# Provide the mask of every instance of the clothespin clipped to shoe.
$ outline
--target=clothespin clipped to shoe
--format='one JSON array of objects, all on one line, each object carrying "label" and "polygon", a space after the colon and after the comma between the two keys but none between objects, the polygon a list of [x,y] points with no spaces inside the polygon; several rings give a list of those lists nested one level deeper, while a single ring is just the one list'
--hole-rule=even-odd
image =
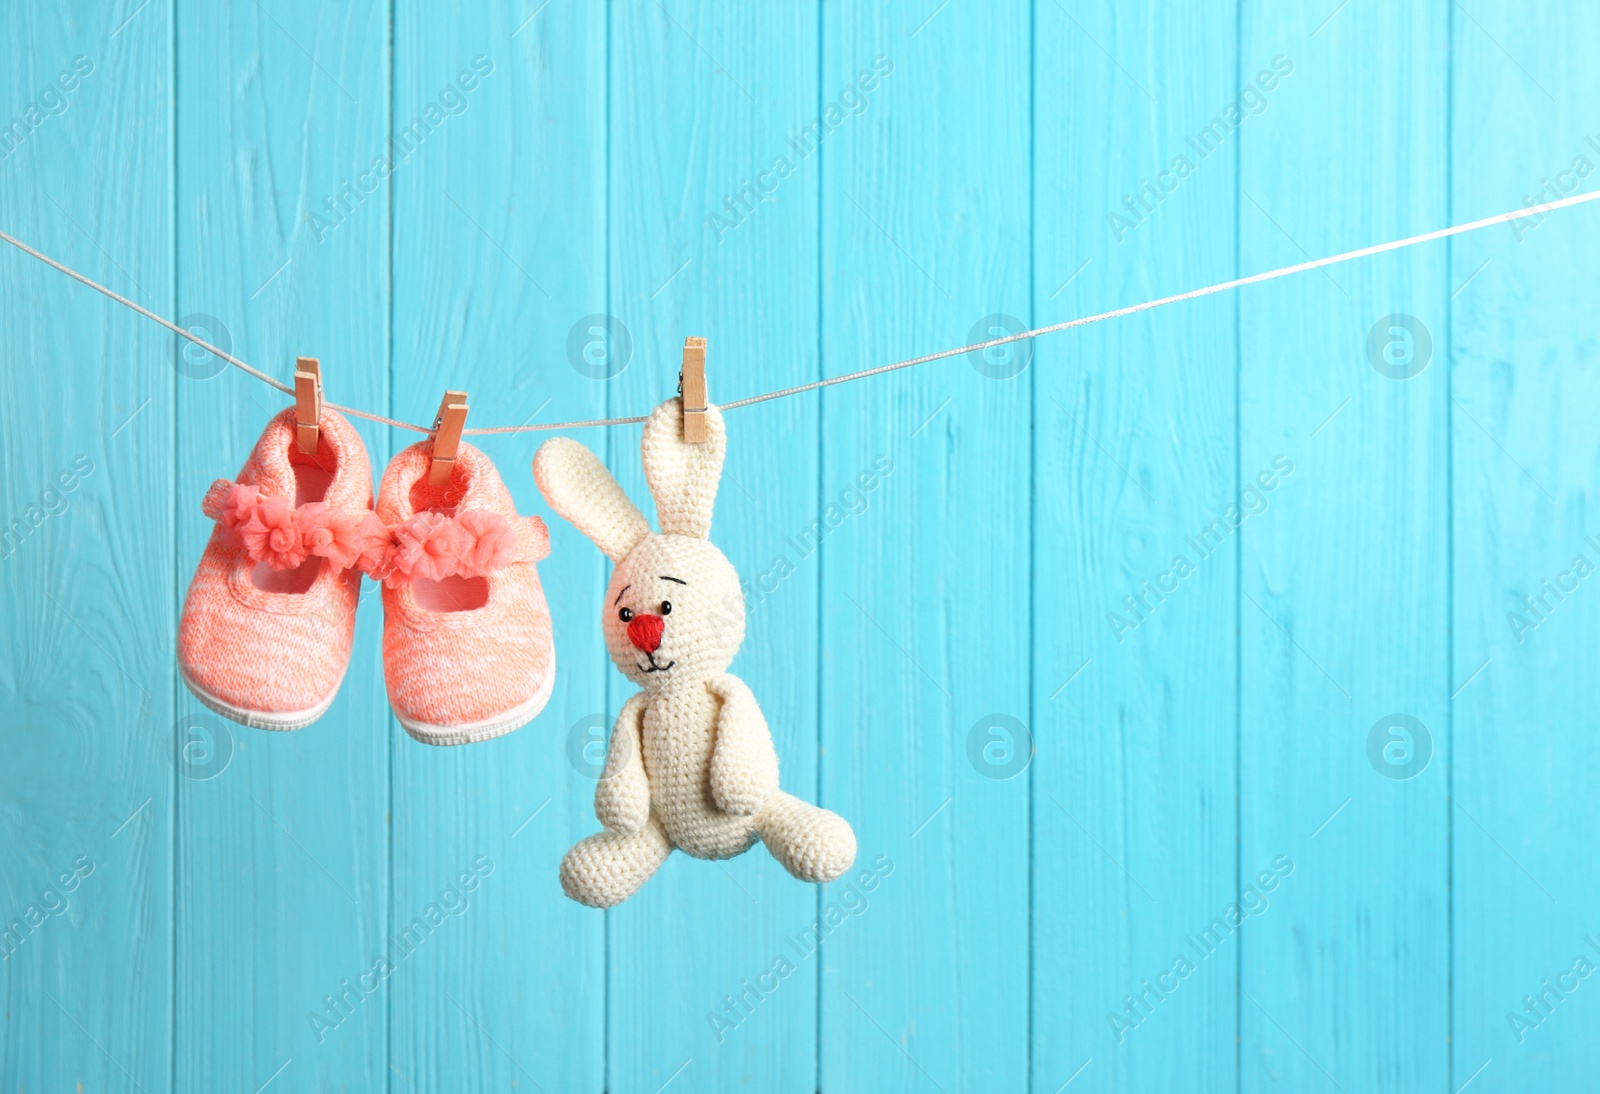
[{"label": "clothespin clipped to shoe", "polygon": [[682,407],[683,435],[686,442],[703,444],[708,438],[706,419],[708,396],[705,369],[706,338],[691,336],[685,339],[679,383]]},{"label": "clothespin clipped to shoe", "polygon": [[433,453],[429,476],[429,484],[436,487],[445,485],[449,482],[469,408],[467,404],[467,393],[460,391],[446,391],[433,424],[434,432]]},{"label": "clothespin clipped to shoe", "polygon": [[318,449],[323,396],[319,360],[311,357],[297,357],[295,376],[296,435],[299,452],[314,456]]}]

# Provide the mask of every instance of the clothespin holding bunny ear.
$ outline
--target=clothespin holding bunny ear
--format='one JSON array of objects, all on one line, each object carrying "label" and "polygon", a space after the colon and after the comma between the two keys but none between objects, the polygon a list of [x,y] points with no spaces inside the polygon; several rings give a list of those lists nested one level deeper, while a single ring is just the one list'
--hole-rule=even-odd
[{"label": "clothespin holding bunny ear", "polygon": [[433,424],[434,436],[432,460],[429,476],[429,484],[436,487],[445,485],[449,482],[465,422],[469,410],[467,393],[460,391],[446,391]]},{"label": "clothespin holding bunny ear", "polygon": [[706,338],[691,336],[685,339],[679,385],[682,404],[682,423],[684,440],[693,443],[704,443],[708,438],[706,419],[708,396],[705,368]]},{"label": "clothespin holding bunny ear", "polygon": [[297,446],[301,453],[314,456],[318,449],[323,396],[319,359],[308,357],[298,357],[296,362],[295,381],[295,410]]}]

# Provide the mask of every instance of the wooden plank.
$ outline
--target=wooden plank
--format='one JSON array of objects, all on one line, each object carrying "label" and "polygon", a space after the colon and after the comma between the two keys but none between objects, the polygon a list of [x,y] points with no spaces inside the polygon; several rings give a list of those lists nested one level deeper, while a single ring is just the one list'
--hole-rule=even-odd
[{"label": "wooden plank", "polygon": [[[1453,833],[1453,1087],[1482,1072],[1476,1084],[1508,1091],[1583,1089],[1600,1069],[1600,1015],[1578,957],[1600,968],[1600,904],[1592,879],[1600,838],[1593,821],[1592,773],[1600,761],[1593,726],[1597,684],[1587,652],[1600,637],[1588,579],[1600,561],[1592,499],[1597,483],[1595,427],[1600,398],[1589,380],[1596,327],[1591,276],[1600,223],[1589,207],[1467,236],[1454,244],[1449,325],[1453,362],[1454,702]],[[1600,20],[1591,8],[1504,11],[1473,5],[1454,19],[1452,202],[1455,219],[1468,219],[1594,189],[1600,157],[1591,111],[1598,77],[1581,59],[1600,33]]]},{"label": "wooden plank", "polygon": [[[8,1090],[163,1089],[170,1087],[173,776],[169,735],[173,720],[173,360],[171,339],[151,324],[6,246],[0,265],[0,573],[6,625],[0,637],[0,734],[6,758],[0,765],[0,990],[5,1018],[0,1036],[0,1077]],[[9,4],[0,16],[9,53],[0,88],[0,225],[9,233],[151,307],[166,311],[173,300],[171,193],[171,7],[153,3],[131,20],[126,4],[97,2],[67,7]]]},{"label": "wooden plank", "polygon": [[[371,588],[359,607],[355,654],[330,712],[311,726],[291,733],[267,733],[224,722],[182,692],[179,711],[197,721],[195,749],[213,748],[210,761],[181,766],[178,904],[175,1084],[184,1089],[274,1086],[301,1089],[375,1086],[386,1082],[384,984],[370,975],[387,928],[389,765],[380,657],[381,607]],[[338,7],[180,5],[178,24],[178,317],[257,366],[288,382],[298,355],[318,357],[329,401],[380,409],[387,401],[388,191],[342,197],[343,179],[357,180],[386,142],[389,79],[387,5],[367,2]],[[236,476],[269,418],[293,400],[191,349],[179,387],[179,569],[185,586],[212,530],[199,502],[214,479]],[[390,440],[382,430],[361,428],[375,471],[381,471]],[[349,209],[331,228],[324,194]]]},{"label": "wooden plank", "polygon": [[[1236,975],[1240,941],[1232,926],[1193,944],[1241,893],[1236,859],[1237,573],[1242,485],[1236,450],[1236,325],[1233,299],[1220,298],[1042,339],[1036,349],[1033,710],[1040,751],[1034,774],[1033,1087],[1052,1092],[1069,1080],[1089,1090],[1230,1090],[1236,1085]],[[1037,324],[1053,323],[1235,277],[1237,133],[1197,148],[1189,139],[1241,96],[1234,7],[1217,2],[1139,11],[1103,4],[1039,8],[1037,88]]]},{"label": "wooden plank", "polygon": [[[1006,351],[973,361],[953,360],[824,394],[821,499],[842,509],[859,488],[863,509],[831,532],[822,547],[824,797],[855,822],[861,852],[851,882],[829,886],[822,906],[846,909],[823,946],[822,1088],[832,1090],[1017,1090],[1028,1083],[1029,776],[1002,777],[1030,756],[1017,725],[1029,723],[1030,371],[1014,374],[1021,357]],[[824,11],[821,98],[841,108],[823,149],[823,367],[832,375],[966,342],[1029,312],[1029,10],[1021,5],[849,4]]]},{"label": "wooden plank", "polygon": [[[8,249],[0,259],[4,601],[4,802],[0,1078],[19,1089],[430,1088],[877,1090],[1437,1090],[1581,1088],[1600,1060],[1583,990],[1549,994],[1600,941],[1587,818],[1593,629],[1580,586],[1600,558],[1584,499],[1596,488],[1585,269],[1600,227],[1582,210],[1047,339],[1016,376],[1017,349],[734,412],[716,539],[746,578],[751,631],[737,664],[773,723],[788,789],[846,814],[862,845],[854,880],[815,890],[789,879],[763,849],[719,866],[675,856],[632,902],[605,916],[567,902],[555,878],[561,853],[593,829],[591,757],[630,688],[604,660],[595,613],[610,567],[541,501],[525,469],[542,435],[481,439],[523,507],[550,520],[555,552],[541,569],[561,644],[556,695],[536,723],[488,745],[429,750],[393,727],[382,687],[380,598],[369,584],[350,675],[332,712],[310,729],[270,736],[209,717],[173,679],[175,609],[210,528],[197,503],[212,478],[233,475],[281,397]],[[672,393],[685,335],[707,335],[711,397],[724,401],[993,334],[1062,319],[1590,188],[1600,156],[1581,105],[1596,15],[1463,7],[1221,5],[790,6],[756,15],[673,1],[624,9],[503,2],[450,18],[422,5],[220,9],[132,2],[57,15],[27,4],[1,16],[21,59],[0,80],[0,167],[0,225],[288,380],[295,355],[321,358],[328,398],[426,420],[447,383],[474,393],[472,426],[643,412]],[[325,1010],[469,869],[483,876],[437,931],[335,1024]],[[584,433],[642,503],[637,429]],[[362,425],[375,468],[413,437]],[[1195,969],[1150,1002],[1181,953]],[[376,154],[402,161],[367,190]]]},{"label": "wooden plank", "polygon": [[[1446,248],[1431,246],[1274,282],[1238,295],[1241,341],[1241,480],[1283,457],[1295,466],[1268,515],[1243,527],[1241,595],[1241,876],[1293,863],[1265,914],[1245,921],[1241,973],[1241,1083],[1243,1090],[1453,1090],[1449,1077],[1449,859],[1448,370],[1445,363]],[[1250,72],[1281,57],[1295,68],[1269,109],[1244,123],[1240,138],[1240,264],[1247,274],[1447,224],[1448,6],[1251,5],[1242,11],[1241,64]],[[1407,344],[1400,312],[1431,329],[1432,348]]]},{"label": "wooden plank", "polygon": [[[799,119],[815,110],[817,5],[806,1],[749,11],[675,1],[617,10],[612,21],[611,246],[610,308],[633,332],[636,362],[608,385],[612,413],[639,414],[674,394],[685,336],[706,336],[707,387],[716,403],[816,376],[817,175],[815,162],[798,164],[786,179],[773,172]],[[789,977],[772,975],[778,954],[815,916],[817,889],[790,878],[759,845],[740,858],[719,865],[675,854],[637,895],[610,914],[608,1088],[650,1094],[668,1081],[692,1090],[815,1090],[817,961],[799,961]],[[785,790],[816,800],[817,680],[816,568],[803,562],[783,581],[773,572],[790,536],[816,517],[817,406],[814,400],[794,399],[728,414],[728,449],[712,537],[746,582],[747,634],[731,670],[752,688],[774,733]],[[608,432],[608,462],[647,514],[654,512],[641,473],[637,429]],[[614,671],[610,675],[612,711],[635,689]]]},{"label": "wooden plank", "polygon": [[[409,0],[396,7],[394,131],[403,161],[395,172],[394,413],[414,421],[433,414],[446,385],[473,393],[469,427],[602,416],[605,386],[576,370],[568,356],[568,340],[580,317],[604,311],[605,10],[592,5],[493,3],[463,13]],[[598,635],[598,608],[605,578],[597,551],[544,506],[530,475],[531,457],[546,434],[464,438],[493,458],[521,513],[542,515],[551,527],[552,555],[538,566],[557,635],[555,692],[541,715],[513,733],[485,743],[443,749],[418,744],[394,725],[393,933],[401,931],[471,870],[479,874],[476,890],[444,902],[458,907],[410,954],[393,982],[390,1058],[393,1089],[599,1091],[603,1085],[603,917],[566,900],[557,881],[560,856],[592,826],[593,781],[568,764],[569,731],[605,708],[603,645]]]}]

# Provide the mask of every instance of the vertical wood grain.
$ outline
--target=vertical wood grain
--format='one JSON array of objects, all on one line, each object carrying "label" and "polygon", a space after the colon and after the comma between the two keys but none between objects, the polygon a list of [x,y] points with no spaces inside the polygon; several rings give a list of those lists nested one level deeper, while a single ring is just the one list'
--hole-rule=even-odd
[{"label": "vertical wood grain", "polygon": [[[821,550],[824,786],[827,803],[853,820],[861,848],[856,871],[821,893],[822,904],[846,910],[823,948],[822,1087],[833,1091],[1020,1089],[1028,1082],[1029,779],[992,777],[1028,759],[1029,685],[1030,378],[1008,351],[981,362],[994,376],[960,358],[823,394],[820,505],[858,486],[867,506],[832,533]],[[970,341],[996,313],[1026,318],[1030,302],[1029,11],[1027,5],[848,4],[824,9],[821,98],[837,102],[877,77],[859,116],[844,118],[823,146],[823,371],[832,375]]]},{"label": "vertical wood grain", "polygon": [[[170,1085],[173,781],[169,732],[173,715],[174,563],[171,532],[175,379],[171,340],[148,323],[7,247],[0,259],[0,596],[6,623],[0,639],[0,960],[0,1080],[8,1090],[165,1088]],[[154,3],[132,20],[126,3],[87,3],[64,8],[9,4],[0,16],[9,53],[0,88],[0,223],[9,232],[155,310],[172,308],[171,6]]]},{"label": "vertical wood grain", "polygon": [[[1590,577],[1600,561],[1595,494],[1600,457],[1594,425],[1600,406],[1592,380],[1597,345],[1591,276],[1600,220],[1588,206],[1463,237],[1453,247],[1449,340],[1453,361],[1454,550],[1453,769],[1453,1071],[1457,1086],[1482,1069],[1478,1084],[1509,1092],[1584,1088],[1600,1068],[1600,999],[1591,998],[1580,958],[1600,968],[1600,902],[1593,879],[1600,841],[1593,824],[1596,686],[1590,654],[1600,634]],[[1467,219],[1596,188],[1600,135],[1590,109],[1597,77],[1585,58],[1600,29],[1592,9],[1513,11],[1466,3],[1454,15],[1452,217]]]},{"label": "vertical wood grain", "polygon": [[[576,372],[567,357],[567,335],[581,316],[604,311],[605,13],[594,5],[496,3],[467,14],[409,1],[396,7],[394,132],[405,133],[420,116],[427,134],[395,174],[394,413],[415,421],[431,415],[446,387],[469,392],[469,427],[600,416],[604,386]],[[431,904],[459,907],[406,960],[394,983],[390,1055],[393,1090],[430,1089],[442,1082],[462,1089],[598,1091],[603,1086],[603,935],[601,918],[564,898],[556,874],[561,855],[592,823],[593,783],[568,765],[568,729],[604,707],[603,654],[595,620],[603,578],[593,548],[543,506],[529,469],[540,434],[466,438],[493,458],[521,513],[542,515],[551,527],[553,553],[538,567],[558,636],[555,691],[541,715],[509,735],[481,744],[444,748],[418,744],[393,723],[395,823],[391,933],[403,930]],[[477,890],[459,893],[460,874],[478,871]]]},{"label": "vertical wood grain", "polygon": [[[1241,872],[1245,879],[1292,861],[1265,914],[1245,921],[1241,988],[1241,1077],[1244,1090],[1439,1090],[1449,1082],[1448,634],[1448,372],[1438,340],[1425,367],[1407,380],[1380,374],[1367,349],[1375,325],[1392,372],[1426,359],[1395,344],[1393,313],[1414,316],[1442,340],[1448,297],[1445,249],[1435,245],[1274,282],[1238,294],[1241,346],[1241,482],[1282,456],[1294,464],[1268,512],[1241,528]],[[1268,111],[1245,122],[1240,133],[1240,268],[1249,273],[1441,226],[1447,217],[1447,24],[1445,4],[1393,6],[1251,5],[1244,5],[1240,61],[1246,72],[1282,56],[1295,67]],[[1395,714],[1423,727],[1396,733],[1388,728]],[[1406,764],[1428,748],[1428,766],[1414,772]]]},{"label": "vertical wood grain", "polygon": [[[640,414],[675,393],[685,335],[707,337],[706,375],[713,404],[816,377],[818,164],[800,160],[789,138],[815,112],[817,5],[801,1],[747,10],[666,0],[613,9],[611,46],[610,309],[633,333],[636,361],[608,386],[612,414]],[[636,896],[608,914],[608,1089],[651,1094],[671,1079],[671,1089],[805,1091],[815,1090],[817,958],[802,959],[789,942],[816,918],[816,889],[790,878],[760,844],[742,857],[718,864],[675,853]],[[712,536],[746,583],[747,636],[730,669],[751,687],[774,733],[785,790],[815,801],[817,789],[817,565],[791,545],[817,515],[817,403],[796,398],[728,414],[728,448]],[[654,514],[640,466],[637,427],[590,438],[647,516]],[[612,712],[635,688],[610,669]],[[773,974],[781,954],[796,967],[787,977]],[[794,163],[786,179],[773,172],[780,155]]]},{"label": "vertical wood grain", "polygon": [[[270,733],[225,722],[183,691],[178,709],[198,726],[188,747],[207,760],[180,763],[175,1085],[180,1089],[254,1088],[270,1080],[291,1088],[369,1088],[385,1083],[386,987],[369,974],[384,944],[388,890],[388,742],[378,643],[382,609],[370,583],[359,609],[354,656],[338,697],[321,720],[293,733]],[[342,7],[266,3],[241,7],[183,4],[178,18],[178,313],[182,324],[287,382],[297,354],[319,357],[329,401],[380,408],[387,402],[388,194],[382,189],[354,201],[338,193],[384,146],[389,114],[388,8],[379,2]],[[212,530],[199,502],[214,479],[235,477],[269,419],[293,401],[190,346],[179,388],[178,530],[181,577],[186,584]],[[391,438],[357,422],[376,472],[381,470]],[[348,208],[338,222],[323,201],[329,194]]]},{"label": "vertical wood grain", "polygon": [[[1035,368],[1035,615],[1033,704],[1040,752],[1034,775],[1033,1085],[1052,1092],[1069,1080],[1087,1090],[1229,1090],[1236,1083],[1236,976],[1240,939],[1231,927],[1199,941],[1240,894],[1236,874],[1236,658],[1238,534],[1228,513],[1241,507],[1236,447],[1236,332],[1233,300],[1219,298],[1039,340]],[[1202,3],[1133,11],[1121,4],[1044,5],[1037,11],[1036,324],[1051,323],[1227,279],[1235,273],[1236,134],[1199,148],[1189,142],[1240,95],[1234,5]]]},{"label": "vertical wood grain", "polygon": [[[1600,1064],[1582,957],[1600,967],[1600,905],[1593,888],[1590,570],[1600,570],[1590,279],[1598,213],[1578,210],[734,413],[714,537],[745,579],[750,630],[735,665],[772,723],[788,790],[845,814],[861,844],[852,874],[821,889],[790,879],[762,847],[722,864],[675,856],[629,903],[598,914],[560,894],[559,857],[594,829],[592,760],[630,687],[608,663],[597,623],[609,563],[540,499],[527,469],[542,434],[480,439],[524,511],[549,521],[554,551],[539,570],[556,620],[558,680],[546,711],[509,737],[460,749],[421,746],[394,724],[382,686],[380,595],[367,583],[350,673],[330,713],[294,734],[246,730],[206,713],[174,679],[176,609],[210,530],[198,502],[212,479],[233,476],[283,397],[8,248],[0,257],[0,697],[0,1082],[8,1089],[1032,1091],[1580,1089]],[[673,393],[683,337],[704,334],[715,403],[1373,243],[1600,185],[1588,55],[1600,22],[1578,9],[1304,3],[783,4],[749,12],[679,0],[612,6],[500,0],[466,13],[398,5],[122,3],[0,13],[15,59],[0,80],[1,227],[286,379],[297,353],[321,358],[331,399],[423,421],[447,385],[471,392],[473,426],[639,414]],[[649,513],[635,427],[581,433]],[[376,475],[413,435],[359,423]],[[433,903],[452,909],[419,948],[392,939]]]}]

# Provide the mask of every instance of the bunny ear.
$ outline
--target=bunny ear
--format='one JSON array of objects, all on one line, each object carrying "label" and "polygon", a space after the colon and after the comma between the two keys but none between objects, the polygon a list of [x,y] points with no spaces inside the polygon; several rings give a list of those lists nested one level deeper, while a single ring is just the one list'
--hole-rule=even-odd
[{"label": "bunny ear", "polygon": [[637,543],[650,533],[647,522],[600,460],[585,446],[569,438],[557,437],[540,446],[533,462],[533,473],[539,488],[550,505],[589,538],[614,562],[620,562]]},{"label": "bunny ear", "polygon": [[683,440],[681,400],[675,397],[657,407],[645,425],[642,446],[643,463],[650,489],[656,503],[662,533],[686,535],[704,539],[709,537],[714,503],[726,448],[726,429],[720,410],[710,405],[705,412],[708,438],[704,443],[691,443]]}]

